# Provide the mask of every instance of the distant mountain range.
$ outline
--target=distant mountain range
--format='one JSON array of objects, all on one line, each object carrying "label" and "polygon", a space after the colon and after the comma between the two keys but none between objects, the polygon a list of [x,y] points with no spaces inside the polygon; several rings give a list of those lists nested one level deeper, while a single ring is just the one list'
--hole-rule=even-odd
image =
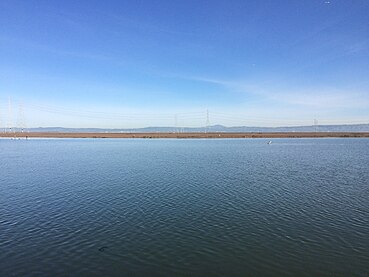
[{"label": "distant mountain range", "polygon": [[[150,133],[161,132],[165,133],[176,132],[232,132],[236,133],[245,132],[321,132],[369,132],[369,124],[348,124],[346,125],[320,125],[285,127],[250,127],[244,126],[228,127],[221,125],[214,125],[207,128],[203,127],[194,128],[188,127],[181,128],[169,127],[147,127],[143,128],[121,129],[88,128],[74,128],[52,127],[29,128],[27,131],[32,132],[49,132],[78,133],[82,132],[91,133]],[[20,131],[15,128],[14,131]]]}]

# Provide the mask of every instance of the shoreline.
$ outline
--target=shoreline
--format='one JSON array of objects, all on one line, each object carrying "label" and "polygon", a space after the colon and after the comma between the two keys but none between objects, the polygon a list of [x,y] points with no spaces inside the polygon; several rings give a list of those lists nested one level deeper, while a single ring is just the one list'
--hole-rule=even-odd
[{"label": "shoreline", "polygon": [[218,132],[216,133],[209,132],[211,133],[72,133],[50,132],[26,132],[22,133],[0,133],[0,137],[5,138],[82,138],[124,138],[163,139],[167,138],[190,139],[204,139],[231,138],[369,138],[369,132],[284,132],[262,133],[222,133]]}]

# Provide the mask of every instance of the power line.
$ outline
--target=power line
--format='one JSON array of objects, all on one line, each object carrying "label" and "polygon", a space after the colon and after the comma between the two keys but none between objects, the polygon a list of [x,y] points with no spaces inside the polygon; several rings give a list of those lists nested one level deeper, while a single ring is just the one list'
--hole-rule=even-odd
[{"label": "power line", "polygon": [[[55,113],[60,113],[74,115],[97,117],[105,117],[103,116],[112,117],[120,117],[133,118],[131,117],[140,118],[158,118],[162,117],[167,118],[174,116],[170,113],[151,113],[153,114],[135,113],[126,114],[106,112],[75,109],[65,108],[47,105],[39,105],[29,104],[28,107],[37,110],[50,112]],[[181,115],[181,117],[192,116],[200,116],[204,112],[184,112],[180,113],[176,113],[177,115]]]},{"label": "power line", "polygon": [[[251,122],[253,125],[274,126],[293,125],[297,126],[304,125],[311,125],[311,119],[299,119],[273,118],[261,117],[232,113],[216,112],[212,111],[210,120],[210,113],[208,109],[207,111],[179,112],[174,114],[174,132],[178,132],[181,126],[186,126],[185,122],[193,126],[195,125],[200,127],[204,126],[204,118],[205,120],[205,132],[208,132],[210,128],[210,121],[214,124],[217,123],[229,126],[233,123],[233,126],[251,126]],[[104,120],[125,120],[130,122],[134,121],[138,123],[155,124],[158,122],[173,125],[173,113],[127,113],[96,111],[53,106],[49,105],[27,104],[27,110],[60,115],[75,118],[97,119]],[[16,101],[15,106],[19,105],[19,110],[16,125],[14,125],[13,118],[13,113],[14,101],[9,96],[8,101],[8,107],[2,109],[4,116],[0,116],[0,126],[3,125],[6,132],[13,132],[14,128],[22,130],[26,130],[26,121],[23,103]],[[333,120],[320,118],[320,123],[329,124],[344,124],[341,122],[349,122],[345,124],[353,124],[368,123],[369,120],[364,119],[360,120]],[[317,132],[319,129],[318,120],[314,118],[313,126]],[[5,98],[3,103],[6,104]]]}]

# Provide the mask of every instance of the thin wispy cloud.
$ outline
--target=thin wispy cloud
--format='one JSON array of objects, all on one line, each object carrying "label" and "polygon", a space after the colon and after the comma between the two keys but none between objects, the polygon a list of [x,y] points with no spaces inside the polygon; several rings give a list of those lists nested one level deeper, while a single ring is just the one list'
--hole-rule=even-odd
[{"label": "thin wispy cloud", "polygon": [[307,108],[323,108],[327,109],[346,108],[369,108],[369,99],[366,91],[363,92],[350,90],[342,90],[330,87],[318,87],[306,89],[286,87],[282,89],[280,88],[273,88],[273,85],[269,87],[262,84],[250,83],[239,81],[223,80],[211,78],[197,77],[185,77],[192,80],[204,82],[221,86],[232,92],[240,92],[246,94],[253,94],[268,100],[272,100],[283,104],[294,105],[298,105]]},{"label": "thin wispy cloud", "polygon": [[77,51],[71,51],[63,49],[59,49],[59,48],[52,45],[48,45],[32,41],[19,38],[15,38],[0,36],[0,41],[9,45],[25,48],[31,49],[33,50],[45,52],[61,56],[71,56],[71,57],[87,59],[99,61],[108,61],[113,58],[105,55],[91,54],[87,52]]}]

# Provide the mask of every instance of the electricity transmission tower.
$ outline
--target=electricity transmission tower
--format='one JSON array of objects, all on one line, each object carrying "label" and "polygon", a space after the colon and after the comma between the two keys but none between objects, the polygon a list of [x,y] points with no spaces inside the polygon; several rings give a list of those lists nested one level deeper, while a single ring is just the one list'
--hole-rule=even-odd
[{"label": "electricity transmission tower", "polygon": [[11,134],[12,130],[12,110],[11,99],[9,96],[8,101],[8,110],[7,125],[7,129]]},{"label": "electricity transmission tower", "polygon": [[175,121],[175,125],[174,132],[177,133],[178,131],[178,116],[179,115],[175,114],[175,119],[174,117]]},{"label": "electricity transmission tower", "polygon": [[316,133],[318,130],[318,120],[316,119],[314,119],[314,129]]},{"label": "electricity transmission tower", "polygon": [[206,134],[210,126],[209,111],[210,110],[206,110],[206,121],[205,128],[205,132]]},{"label": "electricity transmission tower", "polygon": [[5,126],[2,125],[4,124],[1,112],[1,109],[0,111],[0,129],[1,127],[0,132],[5,132]]},{"label": "electricity transmission tower", "polygon": [[19,108],[17,122],[17,130],[21,132],[22,134],[26,129],[26,121],[24,111],[24,107],[22,102],[19,103]]},{"label": "electricity transmission tower", "polygon": [[[1,111],[1,105],[0,108],[0,132],[5,131],[5,130],[5,126],[3,126],[2,116]],[[2,129],[3,127],[4,127],[4,129]]]}]

